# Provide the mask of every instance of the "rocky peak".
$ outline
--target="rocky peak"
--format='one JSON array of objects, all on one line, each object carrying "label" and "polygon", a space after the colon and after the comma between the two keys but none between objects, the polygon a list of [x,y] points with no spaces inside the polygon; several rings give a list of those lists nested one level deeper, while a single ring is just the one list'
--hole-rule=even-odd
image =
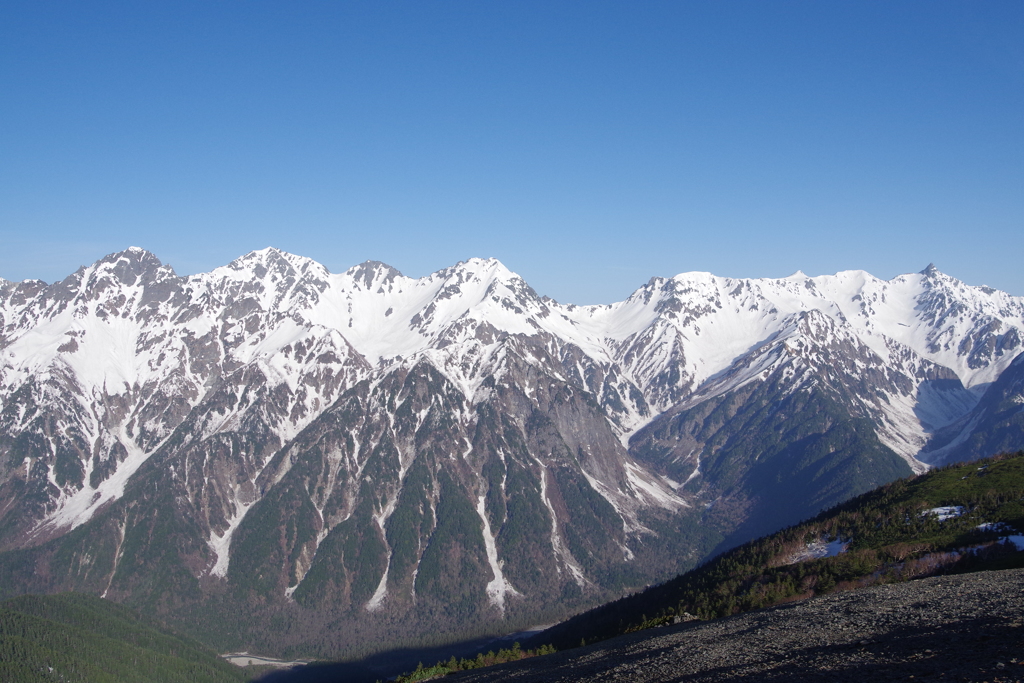
[{"label": "rocky peak", "polygon": [[[260,280],[269,279],[274,282],[280,279],[294,278],[300,276],[306,276],[319,280],[326,280],[329,274],[326,268],[312,259],[288,253],[273,247],[269,247],[253,251],[236,259],[225,267],[243,277],[249,276]],[[216,269],[215,273],[225,269]]]},{"label": "rocky peak", "polygon": [[324,266],[311,259],[269,247],[264,249],[251,252],[210,273],[193,276],[193,279],[237,306],[241,306],[247,310],[257,308],[266,311],[288,308],[302,309],[311,307],[329,286],[330,274]]},{"label": "rocky peak", "polygon": [[403,277],[401,272],[387,264],[372,260],[367,260],[345,271],[346,275],[352,278],[353,282],[367,290],[378,289],[391,284],[398,278]]},{"label": "rocky peak", "polygon": [[99,279],[109,275],[118,283],[128,286],[143,284],[168,276],[175,276],[174,271],[170,266],[166,266],[153,254],[144,249],[137,247],[130,247],[125,250],[105,256],[94,264],[92,270],[92,278]]},{"label": "rocky peak", "polygon": [[487,286],[494,282],[506,283],[512,280],[521,278],[507,268],[498,260],[494,258],[472,258],[440,271],[435,274],[454,284],[471,283],[483,283]]}]

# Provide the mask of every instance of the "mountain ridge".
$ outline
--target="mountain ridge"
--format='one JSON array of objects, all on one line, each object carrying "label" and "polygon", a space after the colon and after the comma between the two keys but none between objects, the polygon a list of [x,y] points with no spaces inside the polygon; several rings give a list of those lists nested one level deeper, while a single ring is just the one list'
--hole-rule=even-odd
[{"label": "mountain ridge", "polygon": [[[341,619],[364,618],[472,624],[474,628],[589,603],[676,572],[740,533],[750,516],[770,509],[773,478],[829,471],[831,478],[810,477],[807,490],[789,489],[794,506],[763,518],[779,525],[951,455],[935,445],[952,429],[984,453],[986,440],[973,431],[995,407],[981,400],[1021,351],[1024,299],[964,284],[931,268],[883,281],[857,270],[830,276],[743,280],[698,273],[651,279],[623,302],[594,306],[563,305],[539,294],[495,259],[470,259],[417,280],[375,261],[333,274],[315,261],[268,247],[207,273],[181,277],[145,250],[135,248],[105,257],[52,286],[36,281],[0,284],[0,524],[0,574],[28,558],[52,568],[56,587],[93,590],[138,605],[183,605],[181,595],[225,594],[234,604]],[[175,540],[172,554],[154,544],[162,533]],[[163,584],[146,577],[157,566],[169,568]],[[750,438],[772,433],[770,450]]]}]

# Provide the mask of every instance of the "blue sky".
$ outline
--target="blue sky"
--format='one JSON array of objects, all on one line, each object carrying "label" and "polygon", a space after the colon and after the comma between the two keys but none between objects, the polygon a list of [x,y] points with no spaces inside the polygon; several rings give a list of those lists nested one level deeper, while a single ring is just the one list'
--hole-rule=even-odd
[{"label": "blue sky", "polygon": [[0,278],[59,280],[80,266],[131,245],[146,247],[183,274],[209,270],[253,249],[274,246],[316,259],[335,272],[374,258],[417,277],[472,256],[497,257],[541,292],[564,302],[595,303],[622,299],[651,276],[701,270],[739,278],[864,269],[884,278],[935,264],[958,278],[1024,295],[1024,6],[1019,0],[980,2],[727,2],[468,2],[419,0],[415,2],[65,2],[6,0],[0,4]]}]

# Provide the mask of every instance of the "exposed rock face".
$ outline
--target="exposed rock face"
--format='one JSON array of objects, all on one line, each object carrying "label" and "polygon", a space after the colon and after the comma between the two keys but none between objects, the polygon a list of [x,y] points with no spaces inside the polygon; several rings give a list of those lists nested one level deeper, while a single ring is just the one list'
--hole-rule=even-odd
[{"label": "exposed rock face", "polygon": [[[948,443],[971,441],[996,390],[1013,393],[1024,324],[1024,301],[998,291],[969,287],[933,269],[883,282],[861,272],[770,280],[733,280],[700,273],[653,279],[623,303],[578,308],[543,298],[497,261],[474,259],[416,280],[374,261],[334,275],[313,261],[270,249],[252,253],[210,273],[180,278],[148,252],[134,248],[105,258],[56,284],[0,282],[0,550],[6,592],[79,588],[187,618],[199,604],[243,632],[258,615],[291,615],[270,649],[302,644],[335,654],[350,645],[419,633],[481,629],[499,620],[522,625],[672,575],[720,547],[781,527],[860,492],[952,456]],[[995,443],[1014,448],[1012,426]],[[979,439],[971,454],[988,455]]]}]

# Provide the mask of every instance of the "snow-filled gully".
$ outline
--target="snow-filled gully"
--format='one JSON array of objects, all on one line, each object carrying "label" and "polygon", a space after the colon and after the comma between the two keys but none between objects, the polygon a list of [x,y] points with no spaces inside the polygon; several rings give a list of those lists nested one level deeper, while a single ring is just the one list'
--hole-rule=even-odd
[{"label": "snow-filled gully", "polygon": [[[562,540],[558,530],[558,524],[556,512],[547,495],[547,470],[541,462],[537,459],[541,474],[540,480],[541,484],[541,499],[551,515],[551,545],[556,556],[560,559],[572,576],[575,582],[581,587],[585,586],[587,581],[583,572]],[[561,574],[561,567],[556,563],[556,570]]]},{"label": "snow-filled gully", "polygon": [[401,457],[399,453],[400,465],[400,473],[398,485],[393,495],[389,500],[379,515],[375,515],[374,519],[380,530],[384,543],[387,548],[387,559],[386,566],[380,581],[373,595],[365,606],[366,611],[373,612],[380,609],[387,594],[387,584],[392,556],[392,550],[387,541],[387,534],[386,525],[397,504],[398,498],[402,490],[405,475],[409,466],[401,467]]},{"label": "snow-filled gully", "polygon": [[127,524],[127,519],[124,519],[119,526],[119,536],[115,552],[112,570],[106,587],[100,597],[106,598],[115,577],[122,555],[123,544],[125,539]]},{"label": "snow-filled gully", "polygon": [[249,509],[255,504],[255,500],[248,503],[241,503],[236,500],[234,513],[228,521],[228,528],[221,534],[212,533],[208,543],[217,558],[210,571],[210,575],[222,578],[226,577],[229,565],[229,554],[231,541],[234,533],[240,525]]},{"label": "snow-filled gully", "polygon": [[486,496],[480,495],[475,509],[482,522],[483,538],[485,545],[486,554],[493,576],[492,580],[486,585],[486,592],[491,603],[504,615],[505,601],[508,596],[519,596],[520,594],[505,578],[502,571],[502,562],[499,561],[495,542],[496,537],[492,532],[486,509]]}]

